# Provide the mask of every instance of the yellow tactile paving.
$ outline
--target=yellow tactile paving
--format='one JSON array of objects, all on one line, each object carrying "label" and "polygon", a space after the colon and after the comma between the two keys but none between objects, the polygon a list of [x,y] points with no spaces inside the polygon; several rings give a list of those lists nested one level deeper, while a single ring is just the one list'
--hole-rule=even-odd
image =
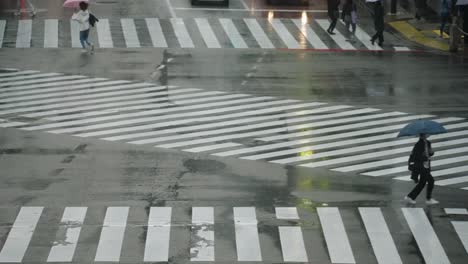
[{"label": "yellow tactile paving", "polygon": [[449,51],[449,46],[448,44],[436,39],[427,37],[422,33],[408,23],[404,21],[398,21],[394,22],[390,22],[389,24],[407,38],[413,41],[426,46],[437,49],[445,51]]}]

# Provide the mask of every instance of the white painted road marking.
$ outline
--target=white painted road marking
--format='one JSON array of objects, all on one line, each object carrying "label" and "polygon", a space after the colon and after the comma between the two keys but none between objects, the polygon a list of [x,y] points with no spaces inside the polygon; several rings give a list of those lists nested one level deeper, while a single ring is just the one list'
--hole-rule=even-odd
[{"label": "white painted road marking", "polygon": [[214,207],[192,207],[192,246],[190,249],[191,261],[215,261],[215,249],[214,245],[215,241],[214,226]]},{"label": "white painted road marking", "polygon": [[300,44],[297,41],[291,34],[287,29],[280,19],[272,19],[270,22],[273,27],[277,33],[289,49],[297,49],[301,48]]},{"label": "white painted road marking", "polygon": [[113,48],[114,46],[112,38],[110,26],[109,21],[108,19],[100,19],[96,26],[97,28],[97,32],[99,44],[100,49],[101,48]]},{"label": "white painted road marking", "polygon": [[[346,39],[339,31],[335,29],[334,33],[336,33],[334,35],[330,35],[330,36],[341,49],[346,50],[355,50],[355,47],[350,44],[348,40],[347,42]],[[324,19],[316,19],[316,21],[322,29],[326,31],[328,28],[330,24],[330,23],[328,20]]]},{"label": "white painted road marking", "polygon": [[133,19],[123,18],[121,20],[121,24],[124,37],[126,45],[129,48],[139,48],[141,47],[134,21]]},{"label": "white painted road marking", "polygon": [[468,222],[463,221],[454,221],[450,222],[452,223],[454,227],[456,232],[460,239],[464,247],[466,252],[468,253]]},{"label": "white painted road marking", "polygon": [[208,48],[221,48],[221,46],[207,19],[205,18],[195,18],[195,21],[197,25],[201,35],[205,43]]},{"label": "white painted road marking", "polygon": [[144,258],[144,262],[155,261],[168,261],[169,257],[169,248],[170,236],[172,207],[151,207],[150,212],[148,223],[148,229],[146,239]]},{"label": "white painted road marking", "polygon": [[184,23],[183,19],[175,18],[171,18],[170,20],[174,31],[179,43],[182,49],[183,48],[194,48],[194,44]]},{"label": "white painted road marking", "polygon": [[225,18],[219,18],[220,23],[230,40],[234,48],[248,48],[248,47],[244,40],[235,26],[232,20],[233,19]]},{"label": "white painted road marking", "polygon": [[150,36],[154,47],[160,47],[164,48],[168,47],[164,34],[161,27],[160,22],[158,18],[147,18],[145,19]]},{"label": "white painted road marking", "polygon": [[19,20],[18,22],[18,26],[16,42],[16,48],[30,48],[31,46],[32,25],[32,20]]},{"label": "white painted road marking", "polygon": [[4,35],[6,27],[6,21],[4,20],[0,20],[0,48],[2,48],[3,44]]},{"label": "white painted road marking", "polygon": [[58,20],[56,19],[46,19],[44,22],[44,48],[58,48],[58,29],[59,31],[58,24]]},{"label": "white painted road marking", "polygon": [[312,29],[309,24],[304,23],[299,19],[292,19],[292,20],[297,27],[306,38],[313,47],[317,49],[328,49],[328,47]]},{"label": "white painted road marking", "polygon": [[106,213],[96,254],[95,261],[114,261],[118,262],[120,260],[121,250],[123,242],[127,221],[129,211],[129,207],[108,207]]},{"label": "white painted road marking", "polygon": [[261,27],[256,19],[250,18],[245,18],[244,21],[254,37],[261,48],[270,49],[275,48],[274,46],[266,34]]},{"label": "white painted road marking", "polygon": [[[278,226],[279,230],[280,240],[283,257],[283,261],[288,262],[307,262],[308,258],[304,243],[302,231],[300,226]],[[296,207],[275,207],[275,210],[277,219],[294,220],[298,220],[299,218]]]},{"label": "white painted road marking", "polygon": [[257,220],[255,211],[255,207],[233,207],[234,214],[237,257],[238,261],[262,261],[262,257],[257,226]]}]

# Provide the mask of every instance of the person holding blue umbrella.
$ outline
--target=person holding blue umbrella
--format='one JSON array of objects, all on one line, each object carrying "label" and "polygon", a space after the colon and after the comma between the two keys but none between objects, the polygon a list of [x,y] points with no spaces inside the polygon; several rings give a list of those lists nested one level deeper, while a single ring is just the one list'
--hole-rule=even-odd
[{"label": "person holding blue umbrella", "polygon": [[417,184],[412,190],[404,199],[411,204],[416,204],[416,199],[427,184],[426,204],[431,205],[438,204],[439,202],[431,197],[434,186],[434,180],[431,174],[431,158],[434,154],[434,151],[432,150],[431,143],[427,138],[429,134],[435,134],[446,133],[445,128],[440,124],[436,122],[428,120],[418,120],[409,124],[402,129],[398,135],[398,137],[419,135],[419,139],[412,150],[409,161],[410,165],[409,168],[412,172],[411,177]]}]

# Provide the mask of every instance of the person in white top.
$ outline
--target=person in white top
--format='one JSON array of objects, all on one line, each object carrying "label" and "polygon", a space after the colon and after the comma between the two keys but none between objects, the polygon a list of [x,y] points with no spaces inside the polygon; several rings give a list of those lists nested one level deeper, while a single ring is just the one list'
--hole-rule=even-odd
[{"label": "person in white top", "polygon": [[88,40],[89,36],[90,24],[89,22],[90,14],[88,10],[88,3],[84,2],[80,2],[79,4],[80,10],[72,15],[72,20],[76,20],[79,24],[80,38],[80,42],[83,48],[83,52],[87,52],[88,48],[92,51],[94,50],[94,45]]}]

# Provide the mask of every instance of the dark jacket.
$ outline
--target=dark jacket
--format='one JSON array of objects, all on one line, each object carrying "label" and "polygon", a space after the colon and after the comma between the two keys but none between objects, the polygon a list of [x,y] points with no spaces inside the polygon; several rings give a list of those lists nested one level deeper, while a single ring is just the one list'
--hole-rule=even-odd
[{"label": "dark jacket", "polygon": [[343,5],[341,18],[344,19],[346,15],[351,16],[352,11],[358,12],[357,11],[357,7],[353,0],[347,0],[344,5]]},{"label": "dark jacket", "polygon": [[328,16],[333,19],[338,19],[339,15],[339,8],[340,0],[327,0],[328,8]]},{"label": "dark jacket", "polygon": [[[414,168],[419,171],[420,170],[424,168],[423,162],[430,160],[428,159],[430,158],[426,156],[425,151],[424,140],[420,138],[413,148],[410,158],[410,162],[414,162]],[[432,151],[431,142],[427,140],[429,156],[433,156],[434,152]],[[429,170],[430,168],[430,161],[429,163]]]},{"label": "dark jacket", "polygon": [[384,29],[384,10],[382,4],[376,2],[374,8],[374,24],[376,31],[383,31]]}]

